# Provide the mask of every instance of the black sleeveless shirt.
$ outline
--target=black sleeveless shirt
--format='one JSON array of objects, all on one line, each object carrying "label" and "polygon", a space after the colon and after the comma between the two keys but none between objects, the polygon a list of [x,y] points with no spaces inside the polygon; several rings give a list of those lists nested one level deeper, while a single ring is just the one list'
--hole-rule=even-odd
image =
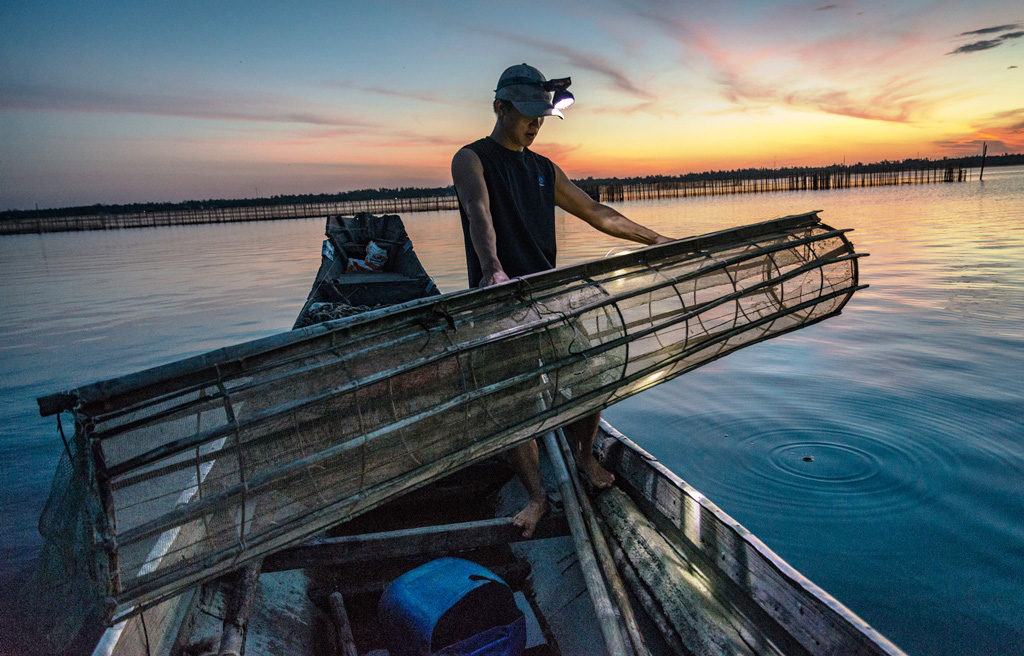
[{"label": "black sleeveless shirt", "polygon": [[[503,269],[509,277],[521,276],[554,268],[556,259],[556,246],[554,216],[555,200],[555,179],[554,166],[550,160],[527,149],[520,152],[507,149],[491,138],[486,137],[466,146],[480,158],[490,203],[490,210],[496,238],[497,255]],[[467,214],[460,201],[459,207],[463,229],[470,288],[478,286],[482,278],[481,265],[471,241]]]}]

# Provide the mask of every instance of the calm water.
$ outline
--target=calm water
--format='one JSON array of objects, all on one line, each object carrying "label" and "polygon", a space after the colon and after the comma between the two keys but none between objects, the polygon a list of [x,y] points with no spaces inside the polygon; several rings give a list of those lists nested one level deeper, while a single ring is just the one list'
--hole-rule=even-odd
[{"label": "calm water", "polygon": [[[851,239],[869,258],[862,260],[862,279],[872,287],[857,294],[840,317],[737,353],[609,409],[607,418],[759,536],[766,544],[911,654],[1014,654],[1024,646],[1024,326],[1024,169],[988,169],[985,182],[623,203],[623,213],[666,234],[680,237],[818,208],[832,226],[857,228]],[[323,221],[316,220],[0,238],[0,463],[0,577],[6,580],[29,565],[40,544],[35,528],[61,448],[54,421],[38,418],[35,397],[289,329],[318,267]],[[444,292],[466,286],[458,214],[447,212],[405,216],[419,256]],[[560,265],[604,255],[616,242],[571,219],[560,219]]]}]

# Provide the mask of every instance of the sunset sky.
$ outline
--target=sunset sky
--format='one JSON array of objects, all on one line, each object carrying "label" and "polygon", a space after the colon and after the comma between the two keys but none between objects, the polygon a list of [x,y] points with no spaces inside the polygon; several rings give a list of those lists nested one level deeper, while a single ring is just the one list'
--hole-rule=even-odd
[{"label": "sunset sky", "polygon": [[562,120],[548,118],[533,149],[552,158],[573,178],[682,173],[715,169],[804,165],[977,154],[986,140],[991,154],[1024,151],[1024,6],[1018,1],[946,1],[691,2],[655,0],[528,2],[171,2],[167,3],[5,0],[0,9],[0,210],[89,204],[329,193],[371,187],[450,185],[450,158],[460,146],[491,131],[493,87],[504,67],[527,61],[551,77],[571,76],[577,101]]}]

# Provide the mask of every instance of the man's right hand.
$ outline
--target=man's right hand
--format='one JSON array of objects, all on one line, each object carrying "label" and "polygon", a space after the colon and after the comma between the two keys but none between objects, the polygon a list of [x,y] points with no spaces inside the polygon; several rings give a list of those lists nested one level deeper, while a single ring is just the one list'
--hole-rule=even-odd
[{"label": "man's right hand", "polygon": [[488,287],[510,281],[510,279],[503,270],[499,269],[491,274],[485,274],[480,281],[479,286],[481,288]]}]

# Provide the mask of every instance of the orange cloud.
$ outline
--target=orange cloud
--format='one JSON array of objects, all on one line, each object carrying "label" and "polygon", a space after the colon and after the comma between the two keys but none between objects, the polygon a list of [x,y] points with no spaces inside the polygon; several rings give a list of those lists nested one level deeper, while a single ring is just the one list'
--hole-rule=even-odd
[{"label": "orange cloud", "polygon": [[985,125],[959,137],[937,141],[936,145],[944,151],[954,155],[975,154],[980,151],[983,142],[989,143],[989,151],[994,154],[1009,153],[1016,153],[1024,151],[1024,107],[993,114],[983,121]]},{"label": "orange cloud", "polygon": [[[642,3],[634,8],[635,14],[651,22],[678,44],[685,62],[692,67],[707,66],[711,79],[717,83],[722,97],[742,110],[751,107],[780,106],[869,120],[903,123],[918,121],[927,117],[948,98],[941,85],[926,82],[913,63],[917,54],[932,43],[926,35],[910,26],[898,27],[888,24],[881,30],[878,25],[860,22],[858,27],[836,34],[834,30],[813,41],[781,41],[784,35],[798,30],[797,24],[805,19],[792,8],[782,7],[757,24],[757,34],[738,33],[734,27],[725,33],[716,23],[684,19],[673,4]],[[893,23],[908,21],[913,24],[913,18],[888,16]],[[765,35],[780,35],[765,44]],[[841,9],[832,5],[818,9]],[[881,79],[878,70],[887,71]]]}]

